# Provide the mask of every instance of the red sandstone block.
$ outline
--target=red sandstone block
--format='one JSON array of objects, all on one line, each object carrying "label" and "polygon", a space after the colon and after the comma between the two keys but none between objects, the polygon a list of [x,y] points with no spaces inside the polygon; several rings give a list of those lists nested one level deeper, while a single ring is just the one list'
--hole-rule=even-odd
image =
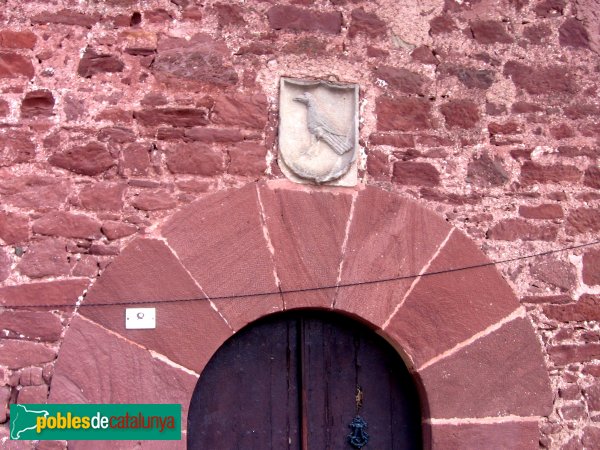
[{"label": "red sandstone block", "polygon": [[468,165],[466,181],[473,184],[484,187],[493,186],[500,186],[506,183],[509,179],[509,175],[503,166],[501,159],[497,157],[492,159],[488,153],[484,153],[479,157],[475,157]]},{"label": "red sandstone block", "polygon": [[[417,367],[505,317],[518,308],[519,304],[510,288],[494,267],[483,267],[478,269],[442,273],[421,278],[385,330],[400,343],[401,348],[409,354],[413,363]],[[474,244],[465,235],[455,231],[430,266],[427,272],[444,272],[454,269],[485,264],[488,260]]]},{"label": "red sandstone block", "polygon": [[34,135],[28,131],[15,129],[6,129],[4,130],[0,130],[0,167],[29,162],[35,158],[36,152],[36,147],[32,140]]},{"label": "red sandstone block", "polygon": [[63,9],[55,13],[52,13],[47,11],[37,14],[31,18],[32,23],[37,24],[57,24],[72,25],[90,28],[102,18],[98,15],[88,15],[71,10]]},{"label": "red sandstone block", "polygon": [[48,386],[44,384],[43,385],[33,386],[26,386],[22,388],[19,392],[17,399],[17,403],[32,404],[42,404],[47,402],[48,392]]},{"label": "red sandstone block", "polygon": [[40,90],[30,91],[25,96],[21,103],[21,118],[26,119],[44,117],[49,117],[54,114],[53,110],[55,102],[53,95],[49,90],[42,89]]},{"label": "red sandstone block", "polygon": [[0,282],[4,281],[10,276],[11,272],[11,268],[12,262],[4,249],[0,248]]},{"label": "red sandstone block", "polygon": [[54,305],[71,304],[74,306],[77,300],[78,296],[82,295],[84,290],[89,285],[89,280],[83,279],[70,279],[57,281],[27,284],[23,284],[15,286],[0,287],[0,305],[9,308],[12,306],[45,305]]},{"label": "red sandstone block", "polygon": [[600,168],[591,164],[586,170],[584,176],[584,185],[596,189],[600,189]]},{"label": "red sandstone block", "polygon": [[428,163],[414,162],[399,162],[394,162],[393,169],[392,181],[396,183],[405,185],[428,186],[436,186],[440,184],[439,172],[434,166]]},{"label": "red sandstone block", "polygon": [[564,47],[585,48],[589,49],[590,45],[590,39],[587,31],[583,23],[577,18],[572,17],[566,19],[559,28],[559,44]]},{"label": "red sandstone block", "polygon": [[450,15],[443,14],[445,15],[435,16],[430,22],[430,28],[429,33],[433,36],[441,34],[445,34],[450,33],[458,29],[454,21]]},{"label": "red sandstone block", "polygon": [[583,279],[584,283],[590,286],[595,285],[600,285],[600,250],[596,249],[593,249],[586,252],[583,257]]},{"label": "red sandstone block", "polygon": [[38,386],[44,384],[43,373],[43,369],[40,367],[30,367],[21,370],[20,373],[19,384],[23,386]]},{"label": "red sandstone block", "polygon": [[62,153],[54,153],[47,159],[50,164],[79,174],[92,176],[101,174],[116,164],[113,157],[106,147],[102,144],[97,142],[91,142],[82,146],[75,146]]},{"label": "red sandstone block", "polygon": [[37,39],[36,35],[29,31],[19,31],[4,29],[6,30],[0,30],[0,48],[15,49],[33,49],[36,43]]},{"label": "red sandstone block", "polygon": [[140,175],[147,175],[150,168],[150,153],[153,147],[149,144],[139,143],[133,143],[124,148],[122,152],[122,159],[123,157],[122,167],[127,175],[139,176]]},{"label": "red sandstone block", "polygon": [[487,238],[495,240],[515,241],[516,240],[530,241],[534,240],[551,241],[555,240],[558,232],[558,227],[551,225],[538,225],[532,224],[522,219],[507,219],[496,223],[487,233]]},{"label": "red sandstone block", "polygon": [[567,219],[567,232],[572,235],[579,233],[596,232],[600,231],[600,209],[588,208],[578,208],[571,211]]},{"label": "red sandstone block", "polygon": [[418,98],[406,97],[395,99],[384,97],[379,97],[376,101],[377,129],[380,131],[405,131],[429,129],[432,128],[431,105],[426,99]]},{"label": "red sandstone block", "polygon": [[17,266],[20,273],[31,278],[41,278],[47,276],[59,276],[68,274],[71,268],[68,259],[65,244],[56,239],[49,239],[39,242],[35,242],[29,246]]},{"label": "red sandstone block", "polygon": [[565,305],[547,305],[543,307],[543,312],[548,318],[564,322],[572,322],[570,321],[580,322],[588,320],[600,320],[600,296],[596,296],[588,294],[583,294],[576,303],[567,304]]},{"label": "red sandstone block", "polygon": [[415,139],[414,135],[406,134],[394,134],[372,133],[369,138],[369,141],[374,145],[387,145],[400,148],[407,147],[415,147]]},{"label": "red sandstone block", "polygon": [[266,126],[267,121],[268,103],[265,94],[246,95],[242,94],[222,95],[216,99],[213,115],[211,118],[215,123],[230,126],[239,126],[247,128],[262,129]]},{"label": "red sandstone block", "polygon": [[10,112],[10,106],[8,102],[4,100],[0,99],[0,117],[4,117],[8,115]]},{"label": "red sandstone block", "polygon": [[462,99],[457,100],[452,100],[444,104],[440,108],[440,110],[445,119],[447,129],[455,127],[466,129],[470,129],[475,127],[480,118],[480,117],[477,105],[473,101]]},{"label": "red sandstone block", "polygon": [[425,77],[406,69],[383,65],[376,67],[373,71],[373,76],[377,79],[385,81],[390,88],[406,94],[414,94],[423,95],[424,91],[423,86],[426,81]]},{"label": "red sandstone block", "polygon": [[122,72],[125,66],[123,62],[117,57],[113,55],[96,53],[92,48],[88,47],[84,53],[78,65],[77,73],[84,78],[89,78],[98,73],[107,73]]},{"label": "red sandstone block", "polygon": [[[40,340],[50,342],[58,341],[60,339],[63,327],[59,317],[49,312],[43,311],[13,311],[5,310],[0,313],[0,328],[9,331],[8,337],[33,340]],[[44,298],[38,298],[39,303],[44,302]]]},{"label": "red sandstone block", "polygon": [[508,61],[504,67],[504,75],[510,77],[517,87],[523,89],[532,95],[549,94],[573,94],[577,93],[579,89],[575,79],[574,75],[568,66],[561,66],[557,65],[547,66],[531,66],[515,61]]},{"label": "red sandstone block", "polygon": [[175,127],[190,127],[209,124],[207,109],[201,108],[196,109],[190,108],[150,108],[134,112],[134,117],[138,122],[144,126],[157,126],[163,124],[168,124]]},{"label": "red sandstone block", "polygon": [[369,37],[374,38],[381,36],[385,36],[387,32],[387,24],[374,13],[366,13],[363,7],[352,10],[351,17],[350,26],[348,30],[348,35],[351,39],[359,34],[363,34]]},{"label": "red sandstone block", "polygon": [[123,196],[126,189],[126,185],[122,183],[99,182],[85,187],[80,191],[78,198],[81,204],[85,209],[96,211],[120,211],[123,206]]},{"label": "red sandstone block", "polygon": [[270,27],[276,30],[306,31],[309,32],[322,32],[332,34],[338,34],[341,32],[342,20],[342,14],[339,12],[319,12],[307,9],[284,5],[278,5],[270,8],[267,12],[267,16]]},{"label": "red sandstone block", "polygon": [[267,167],[266,160],[267,148],[263,145],[252,142],[243,142],[228,148],[228,153],[230,161],[227,171],[231,174],[257,177],[264,173]]},{"label": "red sandstone block", "polygon": [[561,206],[557,204],[543,204],[538,206],[529,206],[523,205],[519,206],[519,214],[521,217],[535,219],[559,219],[565,217]]},{"label": "red sandstone block", "polygon": [[432,448],[448,449],[477,450],[490,449],[490,445],[497,449],[539,450],[539,430],[536,422],[506,422],[504,423],[482,424],[435,424],[430,426],[432,437]]},{"label": "red sandstone block", "polygon": [[388,180],[390,176],[389,157],[386,153],[376,150],[370,150],[367,155],[367,170],[369,174],[373,177],[378,180]]},{"label": "red sandstone block", "polygon": [[34,68],[30,59],[18,54],[10,52],[0,52],[0,79],[5,78],[17,78],[23,76],[31,79],[34,75]]},{"label": "red sandstone block", "polygon": [[542,165],[529,161],[525,161],[522,166],[521,171],[521,181],[523,185],[529,185],[537,183],[558,183],[562,182],[573,183],[580,181],[582,175],[577,167],[570,165],[557,164],[547,165]]},{"label": "red sandstone block", "polygon": [[101,237],[100,228],[100,222],[90,217],[80,214],[56,211],[48,213],[44,215],[33,223],[32,228],[33,232],[40,234],[51,236],[57,236],[87,239],[97,239]]},{"label": "red sandstone block", "polygon": [[439,60],[436,57],[433,52],[429,47],[425,45],[421,45],[411,52],[411,56],[412,60],[422,63],[422,64],[437,65],[439,64]]},{"label": "red sandstone block", "polygon": [[10,369],[17,369],[33,365],[37,365],[52,361],[56,358],[56,351],[41,343],[8,339],[4,339],[0,341],[0,363]]},{"label": "red sandstone block", "polygon": [[589,343],[591,344],[577,345],[569,344],[556,346],[548,348],[548,353],[555,366],[564,366],[573,363],[590,361],[591,360],[600,358],[600,344],[596,343]]},{"label": "red sandstone block", "polygon": [[167,192],[163,190],[159,190],[151,192],[142,192],[131,201],[133,207],[145,211],[152,211],[170,209],[174,208],[177,204],[176,200]]},{"label": "red sandstone block", "polygon": [[[450,230],[449,225],[440,217],[421,207],[417,203],[371,187],[359,192],[346,246],[340,282],[346,284],[397,277],[419,273],[435,252]],[[386,283],[378,283],[340,288],[336,302],[336,309],[359,315],[380,326],[387,320],[412,283],[413,279],[393,281],[393,289]],[[369,308],[364,298],[378,298]],[[412,252],[413,245],[421,251]]]},{"label": "red sandstone block", "polygon": [[[106,392],[110,392],[111,401],[118,403],[160,402],[169,397],[171,402],[183,404],[182,413],[186,418],[189,400],[197,381],[197,376],[156,359],[146,350],[86,320],[76,316],[72,322],[67,336],[61,348],[61,356],[57,362],[52,380],[52,388],[49,399],[49,403],[102,403],[105,399]],[[106,390],[98,388],[98,366],[103,368],[102,384]],[[186,340],[174,342],[176,346],[184,346],[190,342]],[[194,345],[195,349],[203,352],[203,345]],[[121,309],[118,323],[124,322]],[[199,337],[198,327],[192,335]],[[173,325],[172,330],[177,331],[178,327]],[[158,327],[153,333],[157,333],[162,327]],[[202,327],[201,322],[196,322],[197,326]],[[130,383],[133,379],[137,380],[135,384]],[[140,378],[139,373],[147,374]]]},{"label": "red sandstone block", "polygon": [[136,225],[125,223],[113,221],[104,221],[101,228],[103,234],[110,240],[114,240],[122,238],[136,233],[138,229]]},{"label": "red sandstone block", "polygon": [[563,14],[564,8],[566,4],[566,0],[544,0],[535,4],[534,10],[537,16],[541,18],[549,18],[559,16]]},{"label": "red sandstone block", "polygon": [[210,143],[225,143],[242,141],[244,138],[243,134],[238,129],[219,129],[199,127],[190,128],[185,130],[185,139],[195,141]]},{"label": "red sandstone block", "polygon": [[207,176],[214,176],[223,173],[225,168],[224,154],[219,150],[202,143],[198,143],[194,142],[175,145],[166,149],[166,163],[168,168],[172,173],[181,174],[189,174]]},{"label": "red sandstone block", "polygon": [[130,143],[136,141],[136,136],[133,130],[129,128],[122,127],[116,126],[118,127],[110,127],[102,128],[98,133],[97,137],[100,142],[107,142],[111,144],[117,144]]},{"label": "red sandstone block", "polygon": [[513,42],[513,38],[507,34],[504,24],[502,22],[490,20],[478,20],[470,23],[470,27],[473,37],[478,43],[486,45],[489,44],[498,44],[496,43],[508,44]]},{"label": "red sandstone block", "polygon": [[553,399],[546,368],[536,337],[527,319],[517,319],[504,325],[500,329],[477,340],[468,346],[422,370],[420,374],[425,389],[428,394],[430,413],[431,418],[492,417],[507,415],[528,416],[542,416],[550,414],[552,410]]},{"label": "red sandstone block", "polygon": [[240,5],[224,3],[213,3],[213,9],[216,13],[219,26],[223,27],[230,26],[242,26],[246,23],[243,17],[244,8]]}]

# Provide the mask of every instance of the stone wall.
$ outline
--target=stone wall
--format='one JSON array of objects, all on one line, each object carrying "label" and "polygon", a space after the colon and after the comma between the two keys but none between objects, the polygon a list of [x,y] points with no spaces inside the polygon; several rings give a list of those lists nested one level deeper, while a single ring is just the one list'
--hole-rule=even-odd
[{"label": "stone wall", "polygon": [[[0,422],[5,423],[8,402],[37,403],[46,400],[62,335],[87,288],[134,236],[151,235],[176,209],[207,193],[257,180],[283,177],[276,163],[278,77],[320,78],[361,84],[360,180],[418,200],[469,235],[492,260],[508,259],[598,240],[600,233],[600,82],[600,3],[596,0],[445,0],[406,1],[310,0],[225,2],[184,0],[27,1],[0,0],[0,306],[0,328],[5,330],[0,341]],[[600,246],[592,246],[498,265],[526,308],[542,344],[556,397],[552,416],[540,423],[540,444],[546,448],[568,449],[597,448],[600,436]],[[43,443],[38,448],[63,448],[61,443]],[[47,305],[12,310],[8,305]]]}]

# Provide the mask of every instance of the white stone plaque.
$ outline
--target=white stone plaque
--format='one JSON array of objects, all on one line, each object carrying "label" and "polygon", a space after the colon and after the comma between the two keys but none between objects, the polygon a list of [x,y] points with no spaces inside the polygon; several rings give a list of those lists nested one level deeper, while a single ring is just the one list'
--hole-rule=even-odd
[{"label": "white stone plaque", "polygon": [[303,80],[282,78],[280,88],[279,123],[279,165],[283,173],[291,180],[299,183],[344,186],[355,186],[357,182],[358,128],[358,108],[359,86],[355,84],[332,83],[327,81]]}]

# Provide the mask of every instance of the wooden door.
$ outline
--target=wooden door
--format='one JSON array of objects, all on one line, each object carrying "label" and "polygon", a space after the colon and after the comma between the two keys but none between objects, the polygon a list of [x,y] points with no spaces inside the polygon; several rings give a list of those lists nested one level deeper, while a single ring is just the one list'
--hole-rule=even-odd
[{"label": "wooden door", "polygon": [[190,406],[188,421],[188,446],[190,450],[221,449],[260,450],[264,449],[317,450],[352,450],[348,435],[359,435],[361,431],[349,426],[357,415],[367,422],[368,441],[364,449],[393,450],[422,448],[421,433],[421,416],[416,388],[403,362],[389,344],[366,327],[334,314],[318,312],[295,312],[276,315],[251,325],[228,340],[206,366],[195,389]]}]

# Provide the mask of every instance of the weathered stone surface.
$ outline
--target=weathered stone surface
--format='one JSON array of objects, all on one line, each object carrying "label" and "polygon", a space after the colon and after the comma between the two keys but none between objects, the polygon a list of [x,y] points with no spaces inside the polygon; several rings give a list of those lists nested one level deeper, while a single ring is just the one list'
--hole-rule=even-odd
[{"label": "weathered stone surface", "polygon": [[407,94],[416,94],[423,95],[424,92],[423,87],[426,81],[424,77],[407,69],[383,65],[385,66],[380,66],[373,70],[373,74],[375,78],[385,81],[388,85],[391,88]]},{"label": "weathered stone surface", "polygon": [[158,191],[146,192],[142,192],[133,199],[131,203],[136,208],[145,211],[152,211],[170,209],[178,204],[171,194],[163,190],[156,190]]},{"label": "weathered stone surface", "polygon": [[12,263],[10,259],[6,253],[4,249],[0,248],[0,282],[4,281],[5,280],[10,276],[11,270],[11,265]]},{"label": "weathered stone surface", "polygon": [[471,67],[450,65],[444,64],[446,65],[440,66],[440,71],[456,77],[462,84],[468,88],[481,89],[485,90],[491,87],[495,79],[494,72],[486,69],[476,69]]},{"label": "weathered stone surface", "polygon": [[579,90],[573,74],[568,66],[531,66],[515,61],[508,61],[504,67],[504,75],[509,76],[517,87],[523,89],[530,94],[535,95],[545,94],[549,95],[556,94],[574,94]]},{"label": "weathered stone surface", "polygon": [[584,389],[584,393],[587,403],[589,409],[593,411],[600,411],[600,383],[596,383]]},{"label": "weathered stone surface", "polygon": [[123,207],[123,195],[126,189],[126,185],[122,183],[99,182],[85,187],[79,193],[79,200],[84,208],[95,211],[120,211]]},{"label": "weathered stone surface", "polygon": [[12,369],[17,369],[32,365],[37,365],[52,361],[56,358],[56,351],[40,343],[26,341],[7,339],[0,339],[0,364]]},{"label": "weathered stone surface", "polygon": [[307,37],[299,37],[288,42],[282,49],[282,53],[289,54],[305,55],[311,57],[327,54],[327,43],[321,39],[311,36]]},{"label": "weathered stone surface", "polygon": [[216,100],[213,116],[211,118],[215,123],[230,126],[240,126],[248,128],[263,129],[266,125],[267,121],[268,103],[266,97],[262,94],[247,95],[241,94],[232,94],[230,95],[223,95]]},{"label": "weathered stone surface", "polygon": [[398,342],[417,367],[505,317],[518,308],[519,304],[510,288],[495,268],[491,267],[460,271],[451,270],[460,268],[484,264],[489,261],[474,244],[460,232],[455,231],[428,268],[428,272],[452,272],[438,274],[421,278],[405,300],[404,304],[391,320],[385,330]]},{"label": "weathered stone surface", "polygon": [[531,241],[535,240],[552,241],[556,238],[559,229],[553,225],[538,225],[530,223],[522,219],[506,219],[499,222],[490,229],[487,233],[487,239],[512,241],[516,240]]},{"label": "weathered stone surface", "polygon": [[350,26],[348,30],[348,36],[352,38],[360,34],[363,34],[371,38],[375,38],[381,36],[385,36],[387,32],[387,24],[374,13],[366,13],[362,7],[352,10],[351,15]]},{"label": "weathered stone surface", "polygon": [[594,426],[587,426],[583,429],[582,442],[584,448],[588,448],[592,449],[595,446],[600,442],[600,427]]},{"label": "weathered stone surface", "polygon": [[50,239],[30,245],[17,266],[20,273],[31,278],[41,278],[47,276],[56,276],[65,275],[70,272],[70,266],[65,246],[65,244],[57,240]]},{"label": "weathered stone surface", "polygon": [[419,62],[423,64],[435,65],[439,64],[439,61],[429,47],[425,45],[421,45],[411,52],[411,56],[412,60]]},{"label": "weathered stone surface", "polygon": [[4,117],[8,115],[10,112],[10,106],[8,102],[4,100],[0,99],[0,117]]},{"label": "weathered stone surface", "polygon": [[404,131],[428,129],[432,127],[431,106],[427,100],[420,98],[402,98],[394,99],[383,97],[379,97],[376,101],[377,129],[380,131]]},{"label": "weathered stone surface", "polygon": [[584,176],[584,185],[593,188],[600,189],[600,168],[596,166],[590,165],[586,170]]},{"label": "weathered stone surface", "polygon": [[191,127],[201,125],[205,125],[209,123],[207,110],[203,108],[153,108],[134,112],[135,119],[144,126],[157,126],[163,124],[168,124],[177,127]]},{"label": "weathered stone surface", "polygon": [[49,117],[54,114],[53,110],[55,102],[53,95],[49,90],[42,89],[40,90],[30,91],[25,96],[21,103],[21,118],[26,119],[44,117]]},{"label": "weathered stone surface", "polygon": [[583,278],[583,282],[589,286],[596,285],[600,285],[600,250],[593,249],[586,252],[583,256],[583,269],[582,274]]},{"label": "weathered stone surface", "polygon": [[442,34],[450,33],[458,29],[454,21],[451,16],[445,14],[438,16],[434,17],[430,22],[430,29],[429,34],[433,36],[437,35]]},{"label": "weathered stone surface", "polygon": [[498,158],[492,158],[488,153],[484,153],[479,157],[475,157],[468,165],[466,181],[473,184],[484,187],[495,186],[500,186],[504,184],[509,180],[509,176],[502,164],[502,161]]},{"label": "weathered stone surface", "polygon": [[29,404],[41,404],[46,403],[48,394],[48,386],[44,384],[45,385],[31,386],[26,386],[22,388],[19,392],[17,399],[18,403]]},{"label": "weathered stone surface", "polygon": [[531,44],[536,45],[541,45],[545,44],[553,33],[551,28],[545,24],[534,24],[525,27],[523,31],[523,35]]},{"label": "weathered stone surface", "polygon": [[152,149],[151,145],[140,143],[134,143],[124,148],[122,154],[122,167],[126,174],[130,174],[134,176],[147,175],[150,168],[150,153]]},{"label": "weathered stone surface", "polygon": [[104,221],[101,228],[103,234],[110,240],[114,240],[122,238],[136,233],[138,229],[136,225],[114,221]]},{"label": "weathered stone surface", "polygon": [[[339,266],[342,256],[342,246],[352,198],[350,194],[332,193],[313,194],[284,188],[275,190],[265,186],[260,189],[266,224],[270,239],[274,249],[275,269],[284,291],[319,286],[331,286],[336,284]],[[284,294],[283,298],[287,308],[300,304],[316,306],[331,305],[334,301],[330,297],[333,292],[314,292],[309,298],[303,294]],[[318,233],[323,229],[328,229],[329,233]],[[325,216],[321,211],[330,211]]]},{"label": "weathered stone surface", "polygon": [[47,211],[55,208],[64,203],[69,192],[69,182],[56,177],[50,177],[34,175],[21,175],[17,177],[11,172],[4,172],[0,170],[0,193],[3,197],[3,201],[7,204],[23,208],[29,208],[41,211]]},{"label": "weathered stone surface", "polygon": [[470,27],[473,37],[478,43],[486,45],[500,43],[505,44],[512,43],[513,41],[512,37],[507,33],[504,25],[502,22],[491,20],[479,20],[471,23]]},{"label": "weathered stone surface", "polygon": [[561,25],[559,28],[559,41],[561,46],[579,48],[589,48],[590,45],[588,32],[582,22],[575,18],[567,18]]},{"label": "weathered stone surface", "polygon": [[531,161],[525,161],[521,169],[521,183],[524,185],[529,185],[537,183],[559,183],[563,182],[572,183],[578,182],[582,176],[581,172],[575,166],[559,164],[545,165],[538,164]]},{"label": "weathered stone surface", "polygon": [[567,344],[550,347],[548,353],[552,362],[557,366],[564,366],[572,363],[589,361],[600,358],[600,344],[596,343],[587,343],[589,344],[579,345]]},{"label": "weathered stone surface", "polygon": [[20,371],[19,383],[23,386],[36,386],[44,384],[43,373],[43,369],[40,367],[28,367],[30,368],[25,368]]},{"label": "weathered stone surface", "polygon": [[72,279],[66,280],[27,284],[23,284],[16,286],[0,287],[0,305],[9,308],[12,306],[17,306],[21,307],[31,305],[53,305],[57,307],[61,305],[70,305],[74,306],[77,300],[78,296],[82,295],[84,290],[89,285],[89,280],[85,279]]},{"label": "weathered stone surface", "polygon": [[235,25],[240,26],[246,23],[243,17],[244,8],[240,5],[223,3],[216,3],[212,6],[216,13],[219,26],[223,27]]},{"label": "weathered stone surface", "polygon": [[100,142],[108,142],[112,144],[120,144],[133,142],[137,139],[134,131],[129,128],[121,127],[108,127],[100,130],[97,137]]},{"label": "weathered stone surface", "polygon": [[553,399],[547,373],[538,342],[527,319],[516,319],[451,355],[431,365],[420,372],[424,387],[428,395],[431,418],[492,417],[508,415],[527,416],[544,416],[551,413]]},{"label": "weathered stone surface", "polygon": [[139,29],[125,30],[120,36],[124,41],[124,52],[136,56],[146,56],[154,54],[157,48],[157,34],[153,32]]},{"label": "weathered stone surface", "polygon": [[228,148],[228,153],[230,162],[228,168],[228,173],[236,175],[254,176],[256,177],[264,173],[267,167],[266,159],[267,149],[264,145],[252,142],[244,142],[235,145]]},{"label": "weathered stone surface", "polygon": [[8,52],[0,52],[0,79],[5,78],[16,78],[22,76],[32,79],[34,75],[34,68],[30,59],[16,53]]},{"label": "weathered stone surface", "polygon": [[96,53],[92,48],[88,47],[84,53],[78,65],[77,73],[84,78],[89,78],[99,73],[107,73],[122,72],[125,67],[124,63],[117,57],[113,55]]},{"label": "weathered stone surface", "polygon": [[596,232],[600,231],[600,210],[592,208],[578,208],[570,211],[567,220],[567,232],[570,234],[592,232]]},{"label": "weathered stone surface", "polygon": [[531,422],[507,422],[503,423],[483,424],[435,424],[431,426],[432,441],[432,448],[449,449],[474,450],[491,449],[490,445],[498,449],[507,449],[539,450],[539,428],[537,423]]},{"label": "weathered stone surface", "polygon": [[[368,187],[359,193],[355,203],[354,213],[348,236],[340,280],[341,285],[409,275],[419,273],[449,232],[451,227],[442,219],[414,202],[373,187]],[[413,279],[394,281],[392,290],[387,283],[377,283],[338,288],[335,307],[353,314],[358,314],[371,322],[380,326],[384,324],[403,297],[413,281]],[[376,303],[365,302],[365,298],[378,298]],[[418,252],[411,251],[418,247]]]},{"label": "weathered stone surface", "polygon": [[224,62],[229,55],[228,47],[221,41],[216,41],[207,34],[197,34],[188,40],[181,38],[165,38],[160,41],[158,47],[158,53],[152,66],[155,73],[159,76],[163,75],[168,82],[172,77],[176,83],[178,79],[188,82],[204,84],[212,84],[223,87],[235,85],[238,81],[238,76],[234,68]]},{"label": "weathered stone surface", "polygon": [[583,22],[588,34],[590,41],[590,47],[596,54],[600,54],[600,18],[598,0],[575,0],[576,13],[576,17]]},{"label": "weathered stone surface", "polygon": [[369,174],[373,177],[378,180],[388,180],[390,175],[389,164],[389,156],[384,152],[376,150],[370,150],[367,155],[367,170]]},{"label": "weathered stone surface", "polygon": [[543,310],[544,314],[549,318],[564,322],[574,321],[578,322],[596,320],[600,320],[600,296],[597,296],[589,294],[584,294],[579,298],[577,302],[564,305],[544,305]]},{"label": "weathered stone surface", "polygon": [[[49,403],[162,403],[167,397],[171,402],[182,404],[182,416],[186,418],[188,405],[198,377],[176,368],[155,358],[146,350],[125,340],[82,318],[75,317],[65,338],[59,358],[56,362]],[[102,378],[97,376],[100,370],[103,374]],[[80,358],[82,354],[88,355],[84,359]]]},{"label": "weathered stone surface", "polygon": [[242,141],[244,138],[243,134],[237,129],[219,129],[199,127],[195,127],[190,129],[186,129],[184,135],[187,140],[197,141],[209,143],[229,143]]},{"label": "weathered stone surface", "polygon": [[72,25],[90,28],[102,18],[98,15],[88,15],[72,10],[63,9],[54,13],[46,11],[36,15],[31,18],[32,23],[43,24],[57,24]]},{"label": "weathered stone surface", "polygon": [[466,129],[470,129],[475,127],[480,118],[477,104],[470,100],[459,99],[457,100],[452,100],[444,104],[440,108],[440,110],[445,119],[446,127],[451,128],[456,127]]},{"label": "weathered stone surface", "polygon": [[7,129],[3,130],[0,130],[0,167],[29,162],[35,158],[36,148],[32,140],[33,134],[24,130],[12,129]]},{"label": "weathered stone surface", "polygon": [[96,220],[90,217],[84,215],[58,211],[48,213],[35,221],[32,226],[33,232],[45,235],[89,239],[97,239],[101,237],[100,228],[100,223]]},{"label": "weathered stone surface", "polygon": [[[85,301],[80,309],[81,314],[133,341],[162,354],[174,361],[195,371],[199,371],[225,339],[231,335],[231,331],[224,321],[212,308],[200,289],[182,266],[178,259],[162,241],[149,239],[137,239],[127,246],[120,255],[105,271],[87,295]],[[157,328],[148,333],[125,329],[122,306],[104,306],[100,308],[86,305],[93,304],[109,304],[122,301],[144,302],[143,307],[155,307],[157,311]],[[172,303],[151,303],[154,301],[175,301]],[[202,346],[197,346],[198,339],[202,340]],[[173,300],[192,300],[179,302]]]},{"label": "weathered stone surface", "polygon": [[49,342],[53,342],[59,340],[63,329],[62,323],[58,317],[50,312],[44,311],[9,311],[5,310],[0,313],[0,329],[9,330],[9,337],[17,337],[21,335],[26,339],[38,339]]},{"label": "weathered stone surface", "polygon": [[332,34],[340,34],[342,23],[342,14],[339,12],[319,12],[307,9],[284,5],[278,5],[270,8],[267,12],[267,16],[270,27],[276,30],[282,30],[316,32],[320,32]]},{"label": "weathered stone surface", "polygon": [[567,291],[576,285],[576,276],[575,269],[570,263],[548,256],[549,257],[538,258],[530,263],[530,274],[537,279],[563,291]]},{"label": "weathered stone surface", "polygon": [[213,176],[224,172],[225,168],[224,156],[221,151],[202,143],[181,143],[166,150],[166,163],[168,168],[172,173],[183,174],[189,174],[207,176]]},{"label": "weathered stone surface", "polygon": [[72,275],[78,277],[87,277],[94,278],[98,275],[98,271],[99,267],[98,262],[93,256],[87,255],[82,255],[76,262],[74,266],[72,271]]},{"label": "weathered stone surface", "polygon": [[25,241],[29,239],[29,221],[26,216],[10,212],[0,211],[0,238],[8,245],[16,244]]},{"label": "weathered stone surface", "polygon": [[93,176],[103,173],[115,164],[115,160],[104,145],[96,142],[91,142],[83,146],[76,146],[62,153],[55,153],[48,158],[49,163],[55,166],[80,174]]},{"label": "weathered stone surface", "polygon": [[564,217],[563,208],[558,204],[543,204],[538,206],[531,206],[523,205],[519,206],[519,214],[521,217],[533,219],[559,219]]},{"label": "weathered stone surface", "polygon": [[534,10],[537,16],[541,18],[547,18],[559,16],[563,14],[565,5],[566,5],[566,0],[544,0],[539,2],[535,5]]},{"label": "weathered stone surface", "polygon": [[405,134],[392,134],[372,133],[369,138],[370,142],[374,145],[387,145],[400,148],[405,147],[415,147],[415,139],[413,135]]},{"label": "weathered stone surface", "polygon": [[[278,292],[273,273],[273,263],[264,234],[257,192],[253,183],[243,188],[228,190],[207,196],[194,202],[174,215],[165,225],[162,233],[181,260],[209,297],[270,292]],[[234,216],[230,211],[237,211]]]},{"label": "weathered stone surface", "polygon": [[3,29],[5,30],[0,30],[0,48],[15,49],[33,49],[36,43],[37,39],[36,35],[30,31],[18,31],[7,29]]},{"label": "weathered stone surface", "polygon": [[392,181],[396,183],[405,185],[428,186],[437,186],[440,182],[439,172],[434,166],[428,163],[414,162],[400,162],[394,162],[393,169]]}]

